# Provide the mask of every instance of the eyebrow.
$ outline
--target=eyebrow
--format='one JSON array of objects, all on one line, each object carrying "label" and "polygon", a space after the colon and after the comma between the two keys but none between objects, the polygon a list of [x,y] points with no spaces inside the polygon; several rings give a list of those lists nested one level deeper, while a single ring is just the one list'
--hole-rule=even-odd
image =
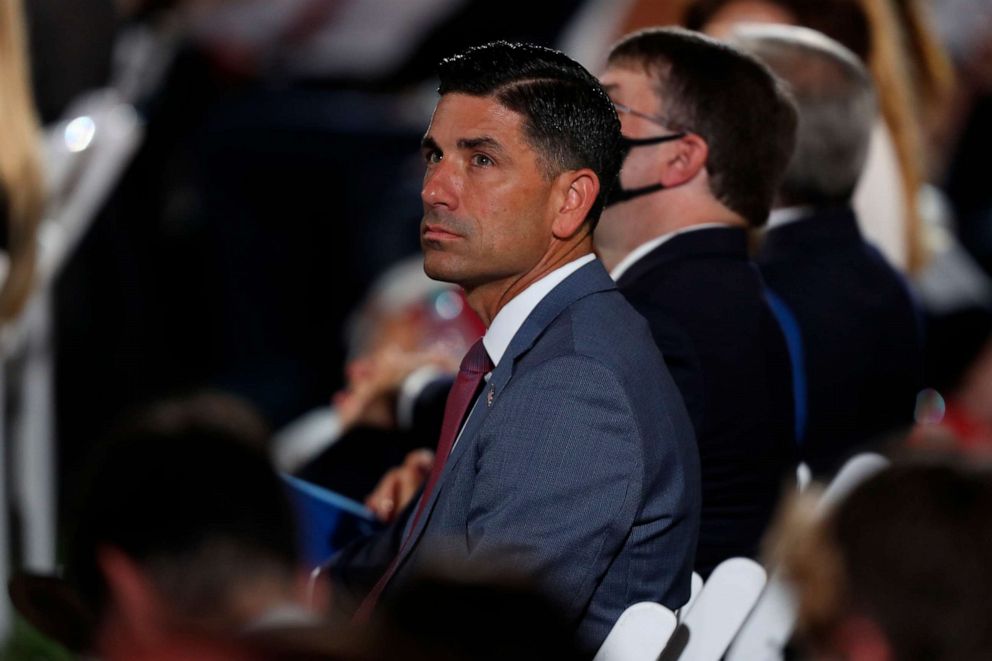
[{"label": "eyebrow", "polygon": [[482,136],[475,138],[465,138],[459,139],[457,144],[458,148],[468,150],[484,148],[500,153],[503,153],[503,147],[498,141],[488,136]]},{"label": "eyebrow", "polygon": [[[458,140],[457,145],[458,149],[469,150],[481,148],[486,148],[495,152],[500,153],[504,152],[502,145],[496,140],[488,136],[482,136],[475,138],[463,138]],[[421,150],[430,150],[443,151],[432,137],[428,135],[423,138],[421,142]]]}]

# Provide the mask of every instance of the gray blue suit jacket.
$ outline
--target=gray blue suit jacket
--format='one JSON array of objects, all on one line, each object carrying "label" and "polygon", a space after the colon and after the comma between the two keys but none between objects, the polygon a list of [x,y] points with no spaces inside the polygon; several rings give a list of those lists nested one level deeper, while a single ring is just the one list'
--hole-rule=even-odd
[{"label": "gray blue suit jacket", "polygon": [[559,602],[576,625],[580,643],[586,650],[595,651],[625,607],[640,601],[657,601],[675,610],[687,601],[698,531],[700,507],[700,468],[692,427],[681,398],[644,321],[623,298],[599,261],[585,265],[552,290],[523,323],[482,391],[420,519],[404,549],[401,564],[388,587],[399,586],[422,566],[452,560],[485,567],[504,566],[533,580]]}]

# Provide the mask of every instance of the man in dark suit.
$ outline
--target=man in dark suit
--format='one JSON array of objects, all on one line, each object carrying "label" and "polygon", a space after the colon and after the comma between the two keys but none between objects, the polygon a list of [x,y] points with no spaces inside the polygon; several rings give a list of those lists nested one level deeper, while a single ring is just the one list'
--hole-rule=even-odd
[{"label": "man in dark suit", "polygon": [[786,342],[766,298],[762,280],[747,255],[747,231],[763,224],[793,145],[796,112],[769,72],[758,61],[716,41],[677,28],[650,29],[628,36],[614,47],[601,80],[619,110],[628,152],[617,189],[596,236],[596,248],[624,295],[645,318],[693,417],[701,457],[703,506],[696,570],[705,576],[724,558],[754,555],[793,466],[795,432],[791,369]]},{"label": "man in dark suit", "polygon": [[918,313],[905,282],[877,250],[862,238],[850,199],[862,169],[877,110],[871,78],[856,56],[838,43],[814,31],[792,27],[770,26],[739,31],[735,42],[759,56],[788,85],[799,108],[798,146],[787,170],[757,261],[769,286],[791,309],[798,324],[803,344],[808,416],[800,453],[814,474],[830,474],[855,450],[878,437],[912,424],[916,394],[922,386],[922,342]]},{"label": "man in dark suit", "polygon": [[692,429],[681,398],[645,325],[592,254],[592,231],[619,166],[619,123],[610,101],[590,74],[560,53],[537,47],[497,43],[469,50],[440,64],[440,99],[422,144],[426,165],[421,236],[428,276],[462,285],[470,305],[488,327],[484,338],[469,352],[449,396],[434,468],[422,495],[386,533],[347,551],[332,562],[332,572],[345,581],[352,570],[376,567],[382,573],[358,609],[364,615],[417,572],[432,564],[505,567],[534,581],[558,601],[587,652],[595,651],[625,607],[648,599],[676,609],[687,601],[699,516],[699,464]]}]

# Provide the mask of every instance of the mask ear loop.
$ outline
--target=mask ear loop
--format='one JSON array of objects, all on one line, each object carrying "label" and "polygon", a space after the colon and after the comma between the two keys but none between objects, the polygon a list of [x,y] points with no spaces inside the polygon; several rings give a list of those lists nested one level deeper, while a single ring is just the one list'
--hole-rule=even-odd
[{"label": "mask ear loop", "polygon": [[680,132],[674,134],[636,139],[634,138],[629,138],[625,136],[621,136],[621,143],[623,148],[628,151],[632,148],[662,143],[676,140],[684,137],[688,134],[685,132]]},{"label": "mask ear loop", "polygon": [[[664,190],[665,186],[660,183],[651,184],[633,189],[624,189],[619,183],[619,175],[605,203],[607,207],[645,195]],[[624,151],[624,159],[632,148],[657,144],[676,140],[687,136],[686,131],[675,134],[636,139],[621,136],[621,147]]]}]

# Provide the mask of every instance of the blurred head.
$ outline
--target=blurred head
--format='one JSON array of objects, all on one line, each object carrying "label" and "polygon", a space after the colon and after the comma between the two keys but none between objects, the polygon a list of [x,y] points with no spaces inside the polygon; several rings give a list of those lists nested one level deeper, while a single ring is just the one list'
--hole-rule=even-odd
[{"label": "blurred head", "polygon": [[78,507],[67,565],[67,577],[98,621],[98,644],[143,637],[153,632],[189,630],[231,635],[265,615],[270,609],[299,602],[296,552],[291,513],[281,483],[258,446],[264,436],[251,413],[226,398],[205,397],[192,402],[168,403],[151,408],[124,427],[97,453]]},{"label": "blurred head", "polygon": [[777,535],[775,546],[786,576],[798,588],[800,633],[814,651],[830,659],[960,660],[986,658],[992,654],[992,619],[988,606],[992,597],[992,572],[988,560],[992,551],[992,476],[987,470],[942,462],[898,462],[862,483],[822,519],[814,516],[811,509],[795,508]]},{"label": "blurred head", "polygon": [[[673,164],[659,174],[666,189],[693,182],[695,170],[679,178],[680,158],[690,162],[699,153],[708,183],[705,193],[754,227],[766,222],[771,203],[793,147],[796,120],[795,109],[776,79],[760,61],[715,40],[678,28],[654,28],[631,34],[613,46],[602,81],[615,101],[637,112],[621,112],[625,138],[644,138],[663,129],[680,137],[669,143],[633,149],[624,164],[624,187],[648,182],[626,182],[628,170],[643,170],[646,179],[661,162]],[[616,206],[618,213],[628,202]]]},{"label": "blurred head", "polygon": [[458,361],[485,330],[478,318],[465,303],[462,293],[456,287],[432,280],[424,275],[421,257],[409,257],[393,265],[376,279],[356,314],[349,320],[348,335],[349,357],[352,361],[375,354],[391,347],[404,351],[440,350],[450,355]]},{"label": "blurred head", "polygon": [[843,44],[862,60],[867,60],[871,47],[871,33],[868,20],[860,0],[693,0],[687,4],[682,22],[687,28],[722,38],[728,36],[739,23],[791,24],[804,26],[818,31]]},{"label": "blurred head", "polygon": [[[442,659],[470,659],[476,661],[511,659],[521,660],[556,659],[564,660],[585,658],[576,643],[573,625],[562,616],[562,606],[528,581],[511,572],[495,572],[490,568],[476,568],[469,572],[454,572],[448,571],[421,573],[390,596],[376,615],[363,658],[404,659],[411,661]],[[501,633],[497,636],[491,635],[494,630]]]},{"label": "blurred head", "polygon": [[424,207],[421,241],[425,256],[424,269],[430,277],[462,285],[470,294],[484,286],[503,301],[553,267],[591,250],[591,233],[619,164],[619,125],[614,108],[596,80],[577,63],[557,51],[535,46],[497,42],[472,49],[441,62],[439,72],[441,96],[422,144],[426,167],[422,196]]},{"label": "blurred head", "polygon": [[758,57],[786,84],[798,108],[799,118],[796,146],[779,191],[779,206],[807,205],[824,206],[847,204],[856,186],[866,159],[870,136],[877,114],[877,105],[871,76],[854,54],[836,41],[810,29],[792,26],[751,24],[738,27],[732,34],[731,43]]}]

